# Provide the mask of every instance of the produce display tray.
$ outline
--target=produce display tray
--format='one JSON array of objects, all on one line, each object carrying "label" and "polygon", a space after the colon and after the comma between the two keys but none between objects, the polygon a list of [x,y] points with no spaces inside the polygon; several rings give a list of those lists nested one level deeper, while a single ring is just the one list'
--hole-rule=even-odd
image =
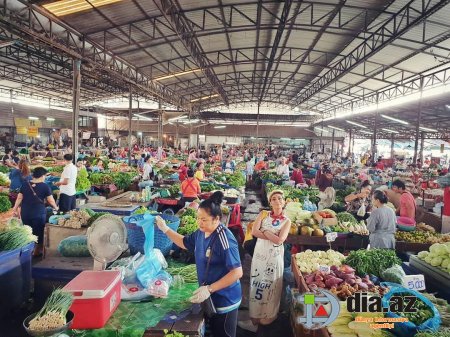
[{"label": "produce display tray", "polygon": [[330,243],[326,242],[326,238],[324,237],[313,236],[299,235],[295,235],[289,234],[286,243],[295,244],[301,246],[301,252],[308,246],[329,247],[331,243],[331,248],[335,250],[339,248],[343,248],[345,250],[363,249],[366,248],[369,242],[368,236],[355,235],[347,237],[337,237],[335,241]]},{"label": "produce display tray", "polygon": [[424,261],[420,260],[417,256],[413,255],[414,256],[410,256],[410,258],[409,262],[411,266],[421,271],[423,274],[433,278],[437,280],[443,284],[450,284],[450,274],[447,273],[437,268],[430,265]]}]

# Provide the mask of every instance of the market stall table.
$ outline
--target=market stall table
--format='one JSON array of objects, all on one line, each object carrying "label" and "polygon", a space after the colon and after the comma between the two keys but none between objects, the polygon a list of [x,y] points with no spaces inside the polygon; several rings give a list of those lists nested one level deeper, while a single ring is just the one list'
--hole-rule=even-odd
[{"label": "market stall table", "polygon": [[345,250],[352,250],[366,248],[369,242],[368,236],[363,236],[357,235],[345,237],[338,237],[332,242],[327,242],[325,237],[320,237],[301,235],[295,235],[289,234],[287,240],[286,238],[286,243],[298,245],[300,246],[300,251],[306,250],[308,246],[327,247],[331,247],[331,249],[337,250],[342,247]]},{"label": "market stall table", "polygon": [[[131,201],[130,197],[137,192],[128,191],[112,198],[108,199],[104,202],[100,203],[88,203],[79,207],[79,209],[90,209],[96,212],[108,212],[112,214],[124,216],[129,216],[139,208],[142,207],[146,207],[150,205],[151,201],[147,202],[143,202]],[[118,205],[121,203],[127,203],[132,205],[128,207],[116,207],[108,206],[109,203],[118,203]]]}]

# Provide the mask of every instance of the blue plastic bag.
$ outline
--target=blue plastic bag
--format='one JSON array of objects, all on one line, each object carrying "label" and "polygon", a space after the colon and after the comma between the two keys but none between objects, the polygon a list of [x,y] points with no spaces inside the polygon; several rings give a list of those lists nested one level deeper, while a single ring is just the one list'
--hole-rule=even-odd
[{"label": "blue plastic bag", "polygon": [[[439,329],[441,322],[440,314],[439,313],[430,300],[418,292],[410,290],[399,285],[396,287],[392,287],[390,291],[383,296],[382,301],[383,307],[389,307],[389,299],[393,296],[397,294],[403,294],[407,293],[412,295],[416,297],[425,303],[433,312],[434,316],[418,326],[411,322],[395,323],[394,325],[394,329],[392,329],[396,336],[401,337],[407,337],[414,336],[417,332],[424,331],[431,331],[435,332]],[[400,317],[397,313],[388,312],[385,316],[392,318],[396,318]]]},{"label": "blue plastic bag", "polygon": [[138,280],[144,288],[147,288],[151,280],[155,278],[162,269],[162,265],[158,257],[154,252],[154,248],[155,228],[154,229],[155,216],[151,214],[145,214],[142,216],[135,216],[127,217],[126,222],[134,223],[138,226],[142,227],[144,232],[145,237],[144,248],[144,252],[145,256],[144,261],[136,270],[136,275]]}]

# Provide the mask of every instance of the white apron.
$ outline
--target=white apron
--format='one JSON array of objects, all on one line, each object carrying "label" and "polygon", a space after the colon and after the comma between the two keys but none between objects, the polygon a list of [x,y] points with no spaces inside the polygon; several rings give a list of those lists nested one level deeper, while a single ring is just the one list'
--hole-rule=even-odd
[{"label": "white apron", "polygon": [[[278,315],[282,292],[283,282],[284,258],[284,245],[274,245],[271,241],[258,238],[255,248],[251,265],[250,284],[249,313],[251,318],[262,319],[271,319]],[[271,230],[274,234],[278,234],[287,219],[274,221],[269,215],[262,221],[261,230]]]}]

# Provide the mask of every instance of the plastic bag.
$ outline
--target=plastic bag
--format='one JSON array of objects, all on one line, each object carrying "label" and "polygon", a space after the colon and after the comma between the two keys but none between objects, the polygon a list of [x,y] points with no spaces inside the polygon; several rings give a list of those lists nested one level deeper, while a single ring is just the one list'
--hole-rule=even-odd
[{"label": "plastic bag", "polygon": [[366,213],[366,208],[365,203],[363,203],[358,210],[357,215],[360,217],[364,217]]},{"label": "plastic bag", "polygon": [[401,285],[403,279],[406,275],[403,269],[400,265],[394,265],[394,266],[385,270],[381,273],[382,278],[387,281],[390,282],[396,283],[400,285]]},{"label": "plastic bag", "polygon": [[91,256],[88,248],[87,241],[87,235],[79,235],[77,236],[72,236],[68,237],[60,242],[57,249],[60,254],[65,257],[87,257]]},{"label": "plastic bag", "polygon": [[[440,314],[430,300],[418,292],[411,290],[405,288],[401,286],[393,287],[388,293],[384,295],[382,299],[382,303],[383,307],[389,307],[389,301],[392,296],[399,294],[409,294],[424,302],[432,311],[434,315],[433,317],[427,320],[418,326],[411,322],[404,322],[400,323],[398,322],[394,324],[394,329],[392,329],[396,336],[401,337],[407,337],[414,336],[417,332],[422,331],[431,331],[435,332],[439,329],[441,322]],[[401,317],[396,313],[388,312],[385,316],[392,318],[396,318]]]},{"label": "plastic bag", "polygon": [[144,250],[145,257],[143,263],[137,268],[136,273],[137,279],[141,285],[146,289],[153,278],[154,279],[156,276],[162,269],[161,259],[160,258],[153,248],[154,248],[154,243],[155,231],[154,226],[155,216],[149,214],[145,214],[142,220],[137,221],[136,224],[142,227],[145,235]]},{"label": "plastic bag", "polygon": [[157,276],[149,281],[147,289],[148,293],[149,294],[154,297],[160,298],[164,298],[167,297],[169,291],[170,285],[171,285],[173,280],[170,274],[169,275],[166,271],[162,270]]}]

